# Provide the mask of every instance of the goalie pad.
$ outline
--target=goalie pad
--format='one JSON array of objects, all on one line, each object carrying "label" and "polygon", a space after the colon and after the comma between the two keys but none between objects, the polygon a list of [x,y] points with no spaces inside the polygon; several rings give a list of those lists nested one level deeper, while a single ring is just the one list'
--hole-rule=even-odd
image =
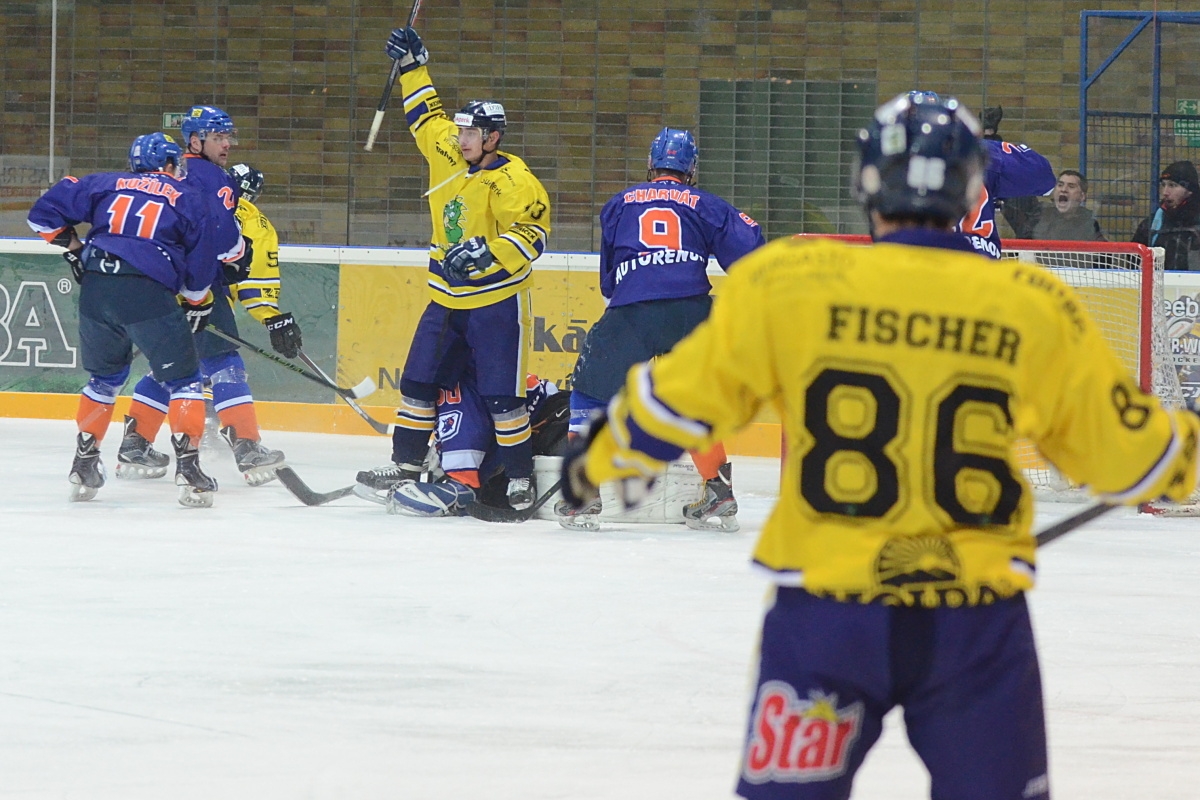
[{"label": "goalie pad", "polygon": [[[665,475],[657,481],[644,502],[632,509],[624,509],[620,500],[609,485],[599,487],[603,510],[599,516],[599,523],[674,523],[681,524],[685,522],[683,511],[685,505],[695,502],[703,496],[705,482],[689,459],[670,464]],[[534,465],[537,486],[552,486],[561,476],[561,456],[534,456]],[[561,493],[556,493],[535,515],[535,519],[557,520],[552,507],[561,499]]]}]

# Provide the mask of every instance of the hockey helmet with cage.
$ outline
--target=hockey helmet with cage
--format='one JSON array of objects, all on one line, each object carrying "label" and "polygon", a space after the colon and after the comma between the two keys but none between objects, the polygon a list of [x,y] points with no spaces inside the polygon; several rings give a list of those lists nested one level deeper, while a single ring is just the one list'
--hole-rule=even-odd
[{"label": "hockey helmet with cage", "polygon": [[265,180],[263,173],[249,165],[240,163],[229,168],[228,173],[240,190],[241,196],[251,203],[255,202],[261,193]]},{"label": "hockey helmet with cage", "polygon": [[169,163],[183,171],[186,167],[182,148],[168,135],[158,132],[137,136],[129,149],[129,164],[132,172],[137,173],[164,171]]},{"label": "hockey helmet with cage", "polygon": [[690,178],[694,176],[698,162],[698,148],[690,131],[665,127],[656,135],[650,147],[648,158],[648,170],[664,169],[678,172]]},{"label": "hockey helmet with cage", "polygon": [[454,117],[454,124],[461,128],[479,128],[485,136],[492,131],[497,131],[503,134],[506,128],[506,117],[505,110],[502,104],[492,101],[473,100],[467,103]]},{"label": "hockey helmet with cage", "polygon": [[204,105],[192,106],[185,116],[181,124],[181,131],[185,144],[189,143],[193,134],[197,135],[201,141],[205,140],[208,134],[213,133],[225,134],[229,136],[232,144],[237,145],[236,135],[237,131],[230,116],[221,109],[214,106]]},{"label": "hockey helmet with cage", "polygon": [[878,211],[883,217],[905,217],[934,220],[947,224],[957,222],[978,199],[982,191],[986,154],[980,140],[981,129],[976,118],[952,97],[933,103],[923,100],[915,102],[907,95],[900,95],[877,109],[870,124],[858,133],[858,161],[853,172],[853,195],[869,211]]}]

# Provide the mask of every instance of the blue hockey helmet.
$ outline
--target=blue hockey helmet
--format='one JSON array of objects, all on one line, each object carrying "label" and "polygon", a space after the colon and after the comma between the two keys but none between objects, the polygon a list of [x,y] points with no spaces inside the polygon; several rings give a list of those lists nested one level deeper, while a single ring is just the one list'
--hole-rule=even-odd
[{"label": "blue hockey helmet", "polygon": [[158,132],[137,136],[129,149],[129,164],[132,172],[139,173],[164,171],[168,164],[173,164],[181,169],[185,168],[182,148],[168,135]]},{"label": "blue hockey helmet", "polygon": [[981,144],[979,123],[956,99],[950,98],[934,103],[924,99],[916,103],[907,95],[900,95],[877,109],[870,124],[858,133],[859,158],[853,173],[853,194],[868,211],[875,210],[885,217],[917,217],[950,223],[958,221],[978,199],[982,191],[986,153]]},{"label": "blue hockey helmet", "polygon": [[941,98],[936,92],[924,90],[912,90],[907,93],[908,99],[914,103],[929,103],[936,104],[941,103]]},{"label": "blue hockey helmet", "polygon": [[185,144],[189,143],[193,134],[197,134],[202,142],[209,133],[218,133],[227,134],[231,139],[231,144],[237,144],[236,137],[237,131],[230,116],[221,109],[214,106],[204,105],[192,106],[181,123],[181,131]]},{"label": "blue hockey helmet", "polygon": [[506,127],[506,117],[505,110],[502,104],[492,101],[473,100],[467,103],[454,117],[454,123],[460,128],[479,128],[486,135],[493,131],[504,132]]},{"label": "blue hockey helmet", "polygon": [[665,127],[656,136],[650,147],[648,158],[648,170],[663,169],[679,172],[691,178],[695,174],[698,161],[698,149],[690,131]]},{"label": "blue hockey helmet", "polygon": [[263,173],[249,165],[240,163],[229,168],[228,172],[236,185],[240,188],[241,196],[250,202],[255,202],[261,193],[265,180]]}]

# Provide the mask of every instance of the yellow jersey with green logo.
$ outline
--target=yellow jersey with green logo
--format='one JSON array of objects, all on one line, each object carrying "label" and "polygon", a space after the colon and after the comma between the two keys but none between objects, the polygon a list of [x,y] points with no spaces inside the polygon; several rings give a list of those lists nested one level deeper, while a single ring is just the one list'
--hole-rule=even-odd
[{"label": "yellow jersey with green logo", "polygon": [[625,389],[609,405],[609,421],[588,450],[586,473],[595,484],[625,476],[650,474],[682,449],[704,449],[750,422],[765,402],[778,408],[788,445],[779,500],[761,533],[753,559],[778,582],[839,600],[934,605],[980,605],[1032,587],[1034,575],[1033,498],[1013,451],[1016,438],[1030,438],[1066,475],[1114,502],[1134,503],[1164,496],[1181,500],[1196,486],[1199,417],[1186,411],[1166,411],[1155,397],[1144,394],[1108,346],[1074,291],[1048,271],[1023,262],[989,262],[979,255],[925,246],[882,244],[867,247],[792,238],[773,242],[733,264],[709,318],[670,353],[651,364],[632,367]]},{"label": "yellow jersey with green logo", "polygon": [[[532,286],[532,263],[544,251],[550,230],[550,202],[544,187],[519,157],[499,150],[497,159],[485,169],[472,168],[465,160],[457,143],[458,127],[444,114],[442,103],[433,86],[427,69],[423,66],[400,76],[407,124],[429,166],[429,205],[433,232],[430,245],[429,285],[433,301],[451,308],[475,308],[496,303]],[[484,236],[494,260],[490,268],[472,275],[466,282],[446,277],[440,266],[449,246],[476,236]]]}]

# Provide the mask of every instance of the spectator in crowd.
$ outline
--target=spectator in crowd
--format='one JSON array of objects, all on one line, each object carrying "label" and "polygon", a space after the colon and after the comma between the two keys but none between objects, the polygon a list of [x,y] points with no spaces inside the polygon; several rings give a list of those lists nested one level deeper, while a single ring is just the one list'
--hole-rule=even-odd
[{"label": "spectator in crowd", "polygon": [[1067,169],[1059,173],[1055,189],[1052,194],[1052,206],[1043,209],[1033,231],[1033,238],[1039,240],[1106,241],[1092,210],[1085,207],[1087,192],[1087,179],[1080,171]]},{"label": "spectator in crowd", "polygon": [[1161,172],[1159,184],[1160,202],[1158,210],[1140,223],[1132,238],[1132,242],[1165,248],[1165,270],[1200,271],[1200,201],[1194,196],[1200,188],[1196,168],[1191,161],[1176,161]]},{"label": "spectator in crowd", "polygon": [[[997,199],[995,205],[1014,232],[1015,238],[1033,239],[1033,232],[1042,212],[1042,207],[1037,197],[1031,196]],[[1003,138],[998,132],[998,127],[1003,117],[1003,107],[984,107],[980,123],[983,129],[983,139],[1003,142]]]}]

